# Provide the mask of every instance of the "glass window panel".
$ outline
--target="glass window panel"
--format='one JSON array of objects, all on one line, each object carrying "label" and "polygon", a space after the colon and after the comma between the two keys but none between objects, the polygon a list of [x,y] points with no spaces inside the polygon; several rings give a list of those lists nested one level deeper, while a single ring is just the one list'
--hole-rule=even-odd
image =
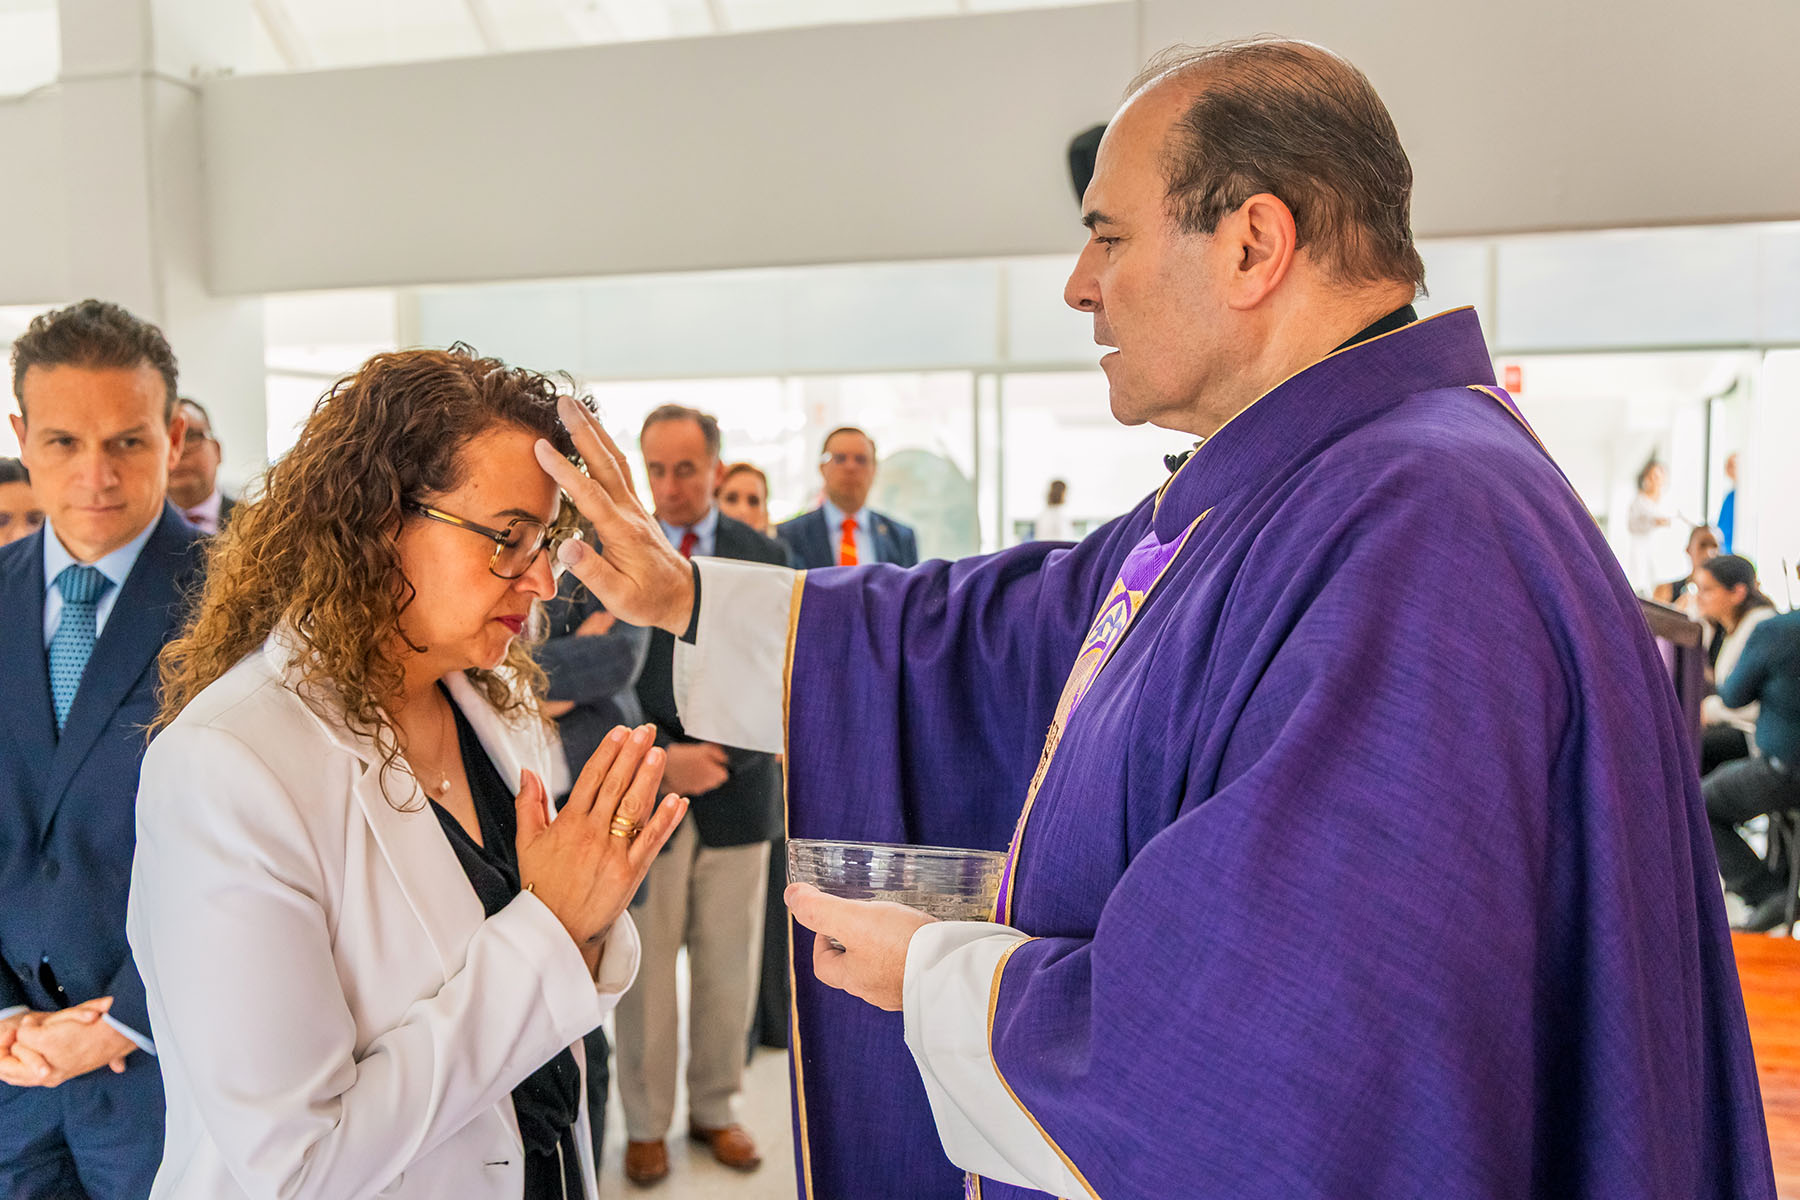
[{"label": "glass window panel", "polygon": [[976,261],[820,268],[785,272],[780,292],[785,356],[790,371],[838,371],[992,363],[997,355],[1000,273],[993,263]]},{"label": "glass window panel", "polygon": [[1513,349],[1687,346],[1720,343],[1748,343],[1755,335],[1756,233],[1746,226],[1506,238],[1497,242],[1498,345]]},{"label": "glass window panel", "polygon": [[1132,509],[1168,478],[1162,456],[1192,448],[1194,437],[1150,426],[1125,427],[1111,416],[1106,377],[1096,369],[1082,372],[1010,373],[1001,378],[1001,398],[1004,427],[1006,544],[1028,539],[1045,504],[1050,481],[1061,478],[1069,485],[1065,508],[1078,533],[1086,532]]},{"label": "glass window panel", "polygon": [[1800,563],[1800,474],[1791,467],[1792,448],[1800,445],[1800,350],[1780,350],[1765,355],[1757,375],[1754,406],[1757,411],[1758,435],[1746,445],[1740,460],[1739,520],[1766,591],[1782,608],[1792,608],[1800,598],[1800,584],[1794,572]]},{"label": "glass window panel", "polygon": [[1423,317],[1465,306],[1477,307],[1487,333],[1492,336],[1492,314],[1487,311],[1491,286],[1491,264],[1492,242],[1485,240],[1446,239],[1420,242],[1418,247],[1425,264],[1428,295],[1417,302],[1417,310]]},{"label": "glass window panel", "polygon": [[[1063,301],[1064,289],[1076,259],[1071,254],[1010,260],[1004,264],[1007,312],[1007,361],[1022,364],[1096,364],[1103,351],[1094,343],[1092,317],[1070,307]],[[1072,243],[1078,243],[1083,234],[1074,223],[1075,208],[1071,206]]]},{"label": "glass window panel", "polygon": [[579,287],[565,282],[536,285],[505,285],[421,290],[417,298],[417,341],[421,345],[444,346],[463,340],[482,353],[539,371],[582,371],[582,322]]},{"label": "glass window panel", "polygon": [[1800,343],[1800,226],[1766,227],[1756,235],[1756,264],[1757,306],[1760,323],[1759,334],[1763,341],[1773,343]]},{"label": "glass window panel", "polygon": [[781,373],[784,369],[781,304],[774,302],[786,272],[748,271],[592,281],[581,286],[579,323],[581,369],[594,376],[629,377]]},{"label": "glass window panel", "polygon": [[814,507],[820,498],[818,459],[825,436],[837,426],[852,425],[865,430],[877,443],[880,465],[869,504],[916,529],[921,558],[966,556],[981,549],[975,478],[974,375],[953,371],[928,373],[803,377],[797,386],[806,422],[798,449],[806,465],[797,482],[804,489],[798,502],[771,509],[783,518]]}]

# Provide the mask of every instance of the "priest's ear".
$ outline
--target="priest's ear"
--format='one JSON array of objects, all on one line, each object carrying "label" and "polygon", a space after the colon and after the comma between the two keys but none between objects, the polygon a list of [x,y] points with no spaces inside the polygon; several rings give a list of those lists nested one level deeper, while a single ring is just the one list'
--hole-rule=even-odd
[{"label": "priest's ear", "polygon": [[1259,193],[1248,198],[1238,209],[1222,218],[1214,240],[1235,259],[1227,284],[1226,301],[1232,309],[1245,310],[1256,308],[1283,283],[1292,268],[1298,248],[1298,236],[1293,213],[1282,200],[1270,193]]}]

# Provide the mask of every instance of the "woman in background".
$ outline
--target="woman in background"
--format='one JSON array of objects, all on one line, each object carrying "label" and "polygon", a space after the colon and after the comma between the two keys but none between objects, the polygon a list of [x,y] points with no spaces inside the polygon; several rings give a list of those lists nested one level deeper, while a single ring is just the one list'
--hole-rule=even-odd
[{"label": "woman in background", "polygon": [[[1719,627],[1717,654],[1713,669],[1714,686],[1727,680],[1739,664],[1744,646],[1757,626],[1777,612],[1771,600],[1760,590],[1754,565],[1742,557],[1726,555],[1711,558],[1695,571],[1694,594],[1699,616]],[[1748,756],[1759,710],[1756,700],[1732,709],[1714,692],[1703,699],[1701,710],[1703,729],[1701,772],[1703,777],[1723,763]]]},{"label": "woman in background", "polygon": [[0,546],[29,536],[43,526],[44,513],[31,488],[29,472],[22,462],[15,458],[0,458]]},{"label": "woman in background", "polygon": [[1666,579],[1664,561],[1668,532],[1675,520],[1675,512],[1664,502],[1668,469],[1653,457],[1640,471],[1637,477],[1637,490],[1628,508],[1627,525],[1629,540],[1626,568],[1629,580],[1641,595],[1652,595],[1658,578]]},{"label": "woman in background", "polygon": [[532,456],[539,437],[569,452],[552,381],[459,348],[377,355],[319,402],[293,450],[269,470],[263,498],[237,512],[213,547],[205,592],[192,625],[164,651],[161,727],[143,762],[128,932],[146,986],[168,1101],[167,1148],[152,1197],[350,1200],[372,1196],[546,1200],[596,1195],[578,1046],[636,975],[637,937],[625,906],[687,806],[678,796],[654,805],[664,760],[645,727],[608,734],[554,818],[543,789],[551,750],[538,700],[543,678],[520,639],[537,603],[554,594],[554,550],[569,529],[558,491]]},{"label": "woman in background", "polygon": [[1721,543],[1719,533],[1711,526],[1695,526],[1690,532],[1685,549],[1689,567],[1688,574],[1681,579],[1658,584],[1651,595],[1651,599],[1675,607],[1692,618],[1699,619],[1700,615],[1695,603],[1694,592],[1699,571],[1704,564],[1721,553]]},{"label": "woman in background", "polygon": [[739,462],[728,465],[716,496],[720,510],[727,516],[744,523],[765,536],[773,536],[768,509],[769,485],[766,474],[759,468],[748,462]]}]

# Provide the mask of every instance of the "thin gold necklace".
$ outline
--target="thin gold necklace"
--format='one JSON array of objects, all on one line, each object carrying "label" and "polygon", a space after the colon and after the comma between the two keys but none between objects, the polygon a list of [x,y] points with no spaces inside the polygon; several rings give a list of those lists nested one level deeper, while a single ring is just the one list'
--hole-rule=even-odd
[{"label": "thin gold necklace", "polygon": [[[428,787],[419,773],[420,762],[412,761],[415,777],[419,779],[420,785],[440,798],[446,797],[452,788],[449,774],[440,768],[432,773],[441,777],[436,785]],[[454,739],[443,732],[444,721],[439,719],[439,734],[432,758],[440,764],[445,760],[446,743]],[[451,717],[451,731],[454,732],[454,718]],[[447,707],[450,703],[446,697],[445,703]]]}]

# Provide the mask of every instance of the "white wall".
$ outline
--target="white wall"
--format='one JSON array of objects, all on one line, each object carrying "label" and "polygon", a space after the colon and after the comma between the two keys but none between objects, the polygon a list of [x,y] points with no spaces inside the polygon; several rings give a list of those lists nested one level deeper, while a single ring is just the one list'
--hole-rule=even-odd
[{"label": "white wall", "polygon": [[1141,0],[1137,3],[588,48],[356,70],[214,80],[204,90],[213,287],[227,292],[1058,252],[1078,239],[1063,158],[1069,136],[1108,114],[1143,55],[1160,45],[1271,30],[1328,43],[1362,65],[1389,102],[1416,166],[1418,232],[1432,236],[1800,216],[1800,156],[1792,152],[1800,77],[1788,64],[1800,38],[1800,7],[1787,0],[1743,0],[1726,38],[1690,7],[1654,0],[1623,10],[1591,0],[1521,0],[1497,7],[1404,0],[1349,6],[1327,0],[1270,0],[1251,15],[1198,0]]},{"label": "white wall", "polygon": [[347,71],[224,79],[206,86],[205,126],[214,235],[213,284],[222,291],[249,292],[393,283],[589,275],[808,263],[1004,255],[1072,246],[1079,234],[1065,163],[1067,138],[1108,114],[1137,57],[1127,6],[1098,7],[596,47]]},{"label": "white wall", "polygon": [[68,296],[67,231],[62,108],[57,97],[40,92],[31,96],[0,99],[0,147],[4,147],[8,166],[5,185],[0,186],[0,304],[43,304]]}]

